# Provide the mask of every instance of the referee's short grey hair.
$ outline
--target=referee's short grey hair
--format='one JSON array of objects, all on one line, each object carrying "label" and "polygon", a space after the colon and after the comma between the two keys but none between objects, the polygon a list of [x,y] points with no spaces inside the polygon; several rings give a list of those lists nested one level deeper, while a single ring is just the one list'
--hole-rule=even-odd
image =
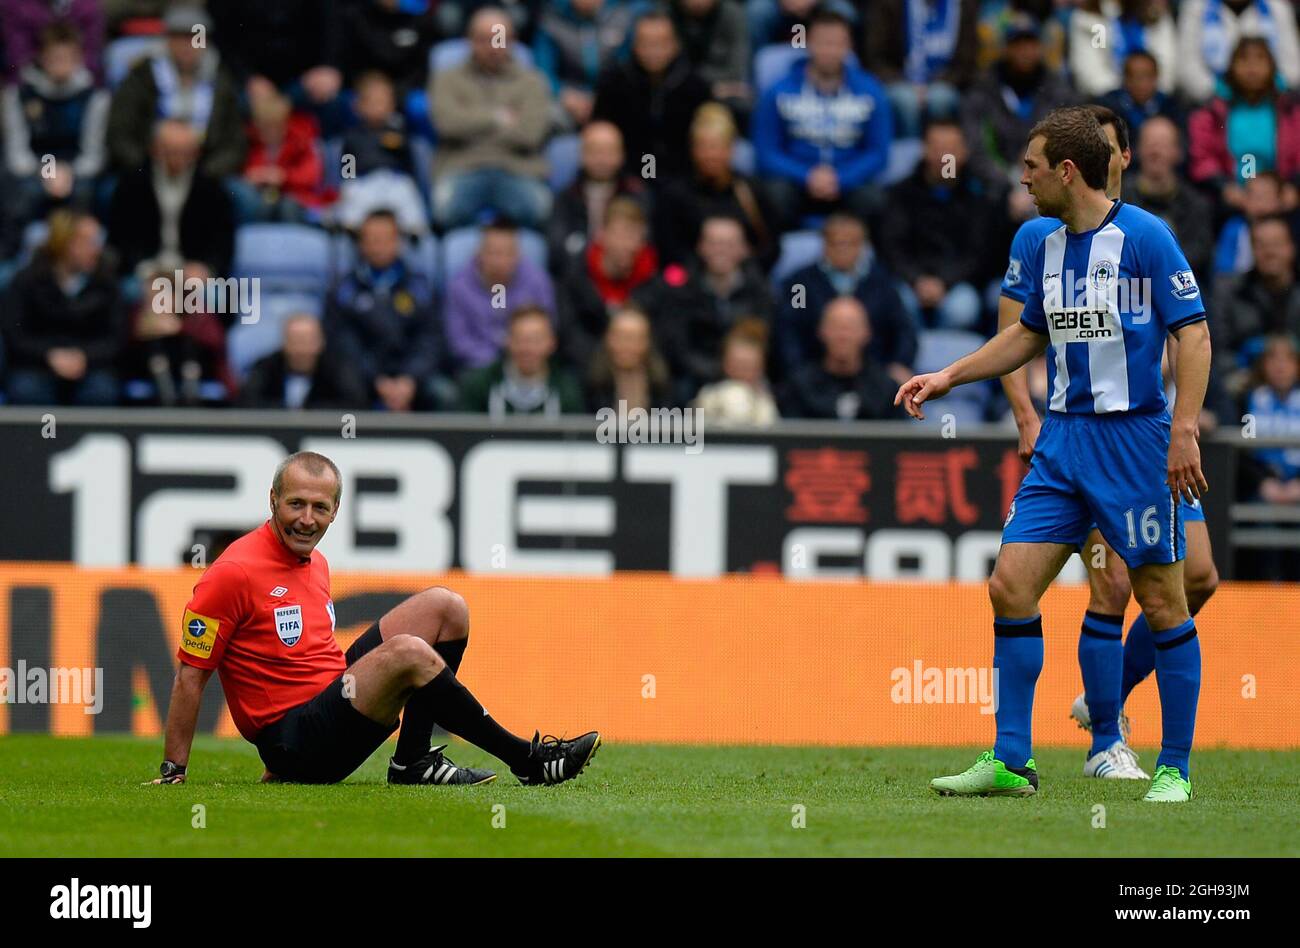
[{"label": "referee's short grey hair", "polygon": [[341,498],[342,482],[340,470],[332,460],[321,454],[309,451],[301,451],[288,456],[277,465],[273,478],[272,491],[278,495],[282,494],[284,474],[289,467],[296,464],[301,465],[309,475],[319,476],[327,470],[332,471],[337,485],[334,500],[336,508]]}]

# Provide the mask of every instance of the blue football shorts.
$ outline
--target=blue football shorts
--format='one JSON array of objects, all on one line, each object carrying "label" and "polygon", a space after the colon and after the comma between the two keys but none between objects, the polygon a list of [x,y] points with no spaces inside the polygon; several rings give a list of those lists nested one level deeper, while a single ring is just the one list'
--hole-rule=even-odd
[{"label": "blue football shorts", "polygon": [[1129,567],[1177,562],[1185,557],[1184,516],[1188,507],[1172,495],[1167,483],[1167,462],[1171,423],[1168,413],[1086,415],[1049,412],[1035,445],[1032,464],[1011,505],[1003,529],[1002,542],[1041,542],[1066,544],[1081,548],[1094,525]]}]

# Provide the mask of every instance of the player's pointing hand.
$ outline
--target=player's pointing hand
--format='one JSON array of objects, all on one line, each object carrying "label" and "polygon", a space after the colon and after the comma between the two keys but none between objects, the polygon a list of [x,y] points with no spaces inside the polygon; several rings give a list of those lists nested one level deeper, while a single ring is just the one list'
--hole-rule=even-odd
[{"label": "player's pointing hand", "polygon": [[912,377],[899,388],[894,400],[894,406],[903,405],[908,414],[917,419],[924,420],[924,415],[920,406],[927,400],[940,397],[948,393],[952,387],[945,372],[937,372]]}]

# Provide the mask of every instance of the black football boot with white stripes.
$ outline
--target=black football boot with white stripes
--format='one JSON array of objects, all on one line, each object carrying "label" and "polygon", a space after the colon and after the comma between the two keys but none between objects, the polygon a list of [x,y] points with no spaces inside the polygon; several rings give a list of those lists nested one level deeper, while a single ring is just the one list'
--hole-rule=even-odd
[{"label": "black football boot with white stripes", "polygon": [[532,740],[529,758],[523,770],[511,770],[523,785],[547,785],[560,783],[578,777],[602,744],[598,732],[592,731],[571,740],[565,740],[549,735],[542,739],[537,731]]},{"label": "black football boot with white stripes", "polygon": [[496,779],[496,773],[483,769],[457,767],[443,752],[447,745],[441,745],[433,748],[415,763],[403,766],[397,764],[390,758],[387,780],[389,784],[477,785],[488,783]]}]

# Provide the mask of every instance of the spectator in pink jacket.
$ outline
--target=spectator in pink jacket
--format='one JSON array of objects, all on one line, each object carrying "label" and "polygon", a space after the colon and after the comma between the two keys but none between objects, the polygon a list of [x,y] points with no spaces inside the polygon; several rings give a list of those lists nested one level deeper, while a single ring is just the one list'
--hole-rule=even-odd
[{"label": "spectator in pink jacket", "polygon": [[1256,36],[1240,39],[1233,53],[1225,80],[1229,92],[1193,113],[1189,122],[1190,154],[1190,178],[1195,182],[1215,190],[1226,207],[1236,212],[1244,211],[1245,201],[1244,181],[1263,172],[1274,171],[1286,182],[1300,181],[1300,100],[1294,94],[1278,92],[1276,63],[1267,41]]}]

